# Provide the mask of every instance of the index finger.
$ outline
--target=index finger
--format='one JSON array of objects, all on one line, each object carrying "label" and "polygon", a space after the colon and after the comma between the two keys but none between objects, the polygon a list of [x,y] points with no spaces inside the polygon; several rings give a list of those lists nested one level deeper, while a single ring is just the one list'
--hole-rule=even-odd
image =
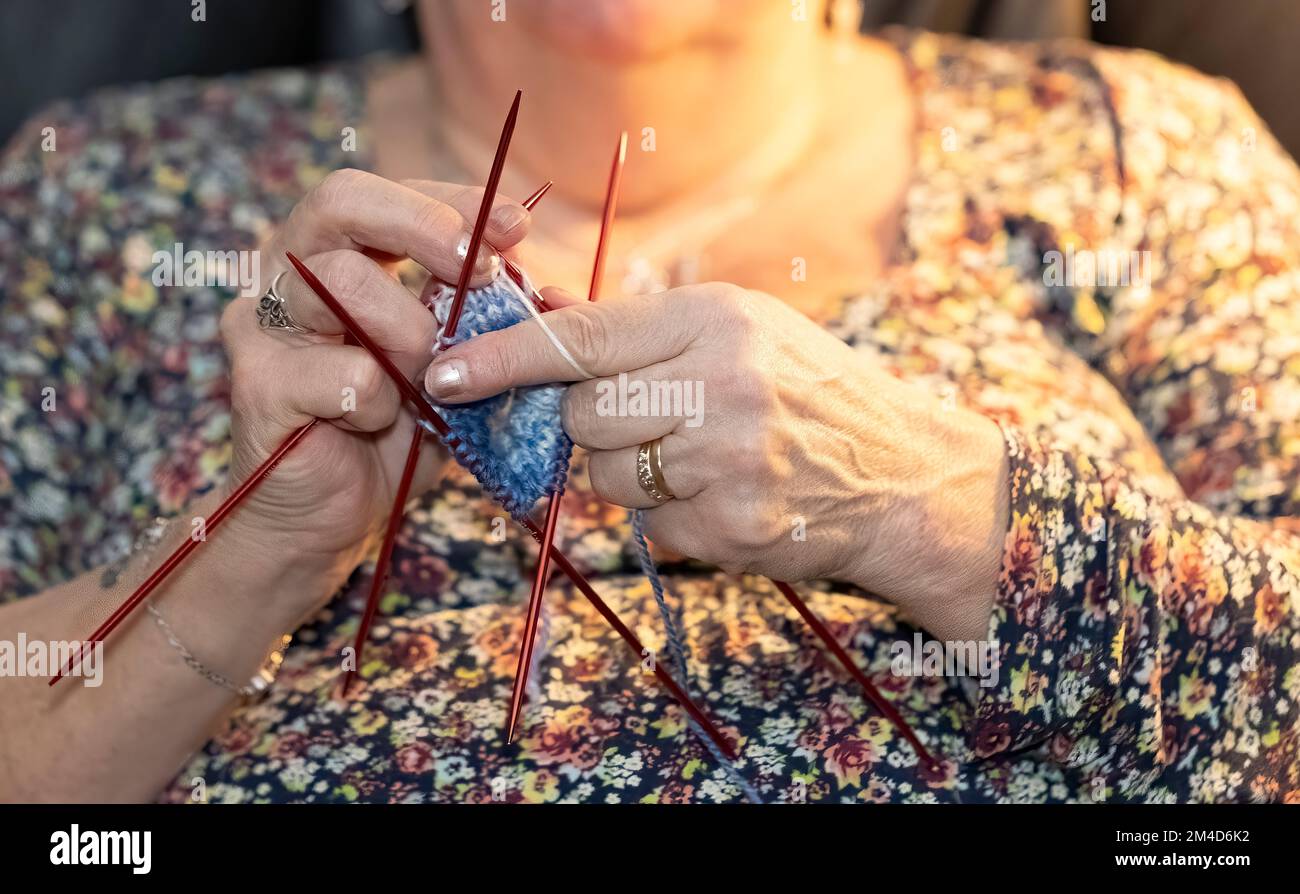
[{"label": "index finger", "polygon": [[682,289],[596,303],[579,302],[501,330],[485,333],[443,351],[425,373],[425,386],[431,396],[442,402],[460,403],[483,399],[517,386],[574,381],[635,370],[678,356],[699,338],[712,308],[707,300],[684,300],[688,291],[700,298],[698,287],[693,290]]},{"label": "index finger", "polygon": [[[493,210],[489,216],[484,238],[497,249],[508,249],[520,242],[527,234],[531,221],[530,212],[520,203],[498,192],[494,199]],[[483,188],[436,181],[408,179],[400,181],[401,185],[449,205],[461,214],[466,222],[474,222],[483,198]]]},{"label": "index finger", "polygon": [[[463,206],[474,193],[459,191],[459,187],[422,183],[419,190],[357,169],[332,172],[295,207],[272,241],[271,256],[278,259],[286,249],[302,257],[339,249],[376,251],[392,257],[409,257],[443,281],[456,282],[470,238],[471,224],[458,208],[436,197],[453,198]],[[527,231],[527,210],[504,197],[496,202],[485,235],[491,246],[504,249],[513,246]],[[471,285],[481,285],[491,280],[497,260],[493,249],[485,245],[479,250]],[[275,263],[267,274],[273,276],[281,266]]]}]

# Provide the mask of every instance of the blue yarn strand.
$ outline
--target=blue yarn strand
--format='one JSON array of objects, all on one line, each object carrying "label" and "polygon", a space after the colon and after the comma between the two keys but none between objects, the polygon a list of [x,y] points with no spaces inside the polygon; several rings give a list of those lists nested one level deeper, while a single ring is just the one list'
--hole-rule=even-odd
[{"label": "blue yarn strand", "polygon": [[[681,604],[675,613],[668,605],[662,580],[653,561],[644,532],[644,513],[640,510],[632,510],[630,514],[632,531],[641,568],[649,582],[665,628],[668,649],[683,689],[690,693],[690,677],[686,658],[687,652],[680,622]],[[718,745],[697,722],[694,718],[687,715],[688,724],[710,754],[731,780],[750,801],[757,804],[763,803],[761,796],[755,787],[723,753]]]},{"label": "blue yarn strand", "polygon": [[664,586],[649,551],[648,544],[644,534],[644,513],[640,510],[632,510],[631,515],[631,525],[641,568],[650,583],[653,594],[666,630],[668,649],[673,662],[675,671],[684,686],[689,683],[690,677],[687,662],[687,652],[680,625],[675,619],[675,612],[668,606]]}]

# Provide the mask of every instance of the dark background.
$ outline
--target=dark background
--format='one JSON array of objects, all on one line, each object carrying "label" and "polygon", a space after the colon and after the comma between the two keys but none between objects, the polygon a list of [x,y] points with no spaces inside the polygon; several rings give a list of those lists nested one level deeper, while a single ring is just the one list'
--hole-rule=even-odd
[{"label": "dark background", "polygon": [[[412,17],[401,0],[208,0],[206,22],[192,22],[190,0],[0,0],[0,145],[32,114],[53,99],[78,95],[100,85],[161,78],[183,74],[206,75],[271,66],[298,66],[382,50],[407,51],[417,46]],[[865,0],[865,26],[893,22],[999,38],[1087,36],[1105,43],[1150,48],[1208,72],[1233,77],[1292,154],[1300,150],[1300,111],[1291,93],[1300,81],[1300,3],[1295,0],[1107,0],[1105,22],[1092,22],[1093,0]]]}]

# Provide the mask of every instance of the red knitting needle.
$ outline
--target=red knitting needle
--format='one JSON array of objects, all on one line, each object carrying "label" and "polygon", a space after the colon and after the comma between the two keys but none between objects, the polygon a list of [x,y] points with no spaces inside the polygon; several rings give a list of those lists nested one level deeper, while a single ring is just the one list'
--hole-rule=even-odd
[{"label": "red knitting needle", "polygon": [[900,731],[921,758],[934,769],[940,765],[921,743],[909,725],[858,667],[826,627],[788,583],[772,580],[772,582],[813,631],[831,651],[842,665],[863,689],[869,699]]},{"label": "red knitting needle", "polygon": [[355,666],[346,670],[340,694],[345,697],[361,663],[363,649],[376,613],[382,588],[388,577],[390,564],[397,534],[402,522],[420,452],[423,429],[418,423],[413,425],[413,433],[398,488],[395,495],[381,547],[376,563],[366,604],[354,643],[353,658]]},{"label": "red knitting needle", "polygon": [[483,236],[504,165],[508,147],[515,127],[523,91],[517,91],[503,128],[485,189],[479,212],[468,246],[466,257],[461,269],[453,299],[444,328],[444,338],[450,338],[455,334],[478,251],[482,243]]},{"label": "red knitting needle", "polygon": [[512,743],[528,680],[545,587],[549,579],[550,551],[554,540],[564,488],[563,483],[551,497],[539,541],[539,553],[526,614],[524,628],[519,644],[517,662],[505,732],[505,739],[507,746]]},{"label": "red knitting needle", "polygon": [[624,130],[620,135],[610,170],[592,273],[588,297],[590,302],[596,300],[604,268],[608,240],[612,229],[612,224],[616,211],[626,157],[628,134]]},{"label": "red knitting needle", "polygon": [[525,209],[530,210],[547,194],[554,184],[554,182],[548,179],[545,183],[521,203]]},{"label": "red knitting needle", "polygon": [[[364,650],[378,607],[383,585],[387,579],[396,537],[399,532],[421,446],[423,428],[417,424],[406,456],[403,473],[390,512],[389,520],[381,546],[363,614],[354,640],[353,655],[356,666],[346,670],[340,693],[345,698],[360,667]],[[552,186],[554,181],[548,181],[521,203],[530,212]],[[490,204],[495,197],[485,192],[485,200]]]},{"label": "red knitting needle", "polygon": [[[327,306],[345,328],[379,363],[407,401],[447,441],[454,444],[457,440],[447,423],[440,417],[431,404],[402,373],[310,269],[291,253],[285,254],[307,284]],[[643,645],[599,596],[587,580],[557,547],[552,545],[549,551],[550,558],[626,642],[640,660],[647,653]],[[727,756],[735,759],[734,747],[663,668],[661,663],[654,662],[653,673],[687,713],[694,718]],[[520,522],[539,542],[543,531],[534,523],[526,519]]]},{"label": "red knitting needle", "polygon": [[[541,536],[538,562],[536,567],[518,653],[518,661],[505,732],[506,744],[512,743],[527,686],[545,588],[549,579],[550,553],[556,530],[564,489],[563,482],[550,499]],[[610,171],[588,297],[589,301],[595,301],[603,269],[608,239],[616,209],[622,173],[626,157],[627,134],[624,130],[620,137]]]},{"label": "red knitting needle", "polygon": [[[159,586],[206,538],[200,541],[188,536],[151,575],[91,633],[87,639],[79,643],[76,651],[48,683],[51,687],[80,662],[85,644],[101,642]],[[250,493],[251,494],[288,453],[301,442],[319,420],[313,419],[290,435],[205,521],[205,529],[210,535]]]},{"label": "red knitting needle", "polygon": [[[651,653],[598,595],[587,580],[558,548],[552,546],[550,550],[551,559],[629,646],[638,659],[643,658]],[[735,760],[737,755],[731,741],[722,736],[710,719],[698,708],[690,697],[663,668],[663,662],[652,662],[652,671],[679,704],[704,729],[706,733],[729,759]],[[544,533],[532,520],[525,520],[522,525],[539,543]]]}]

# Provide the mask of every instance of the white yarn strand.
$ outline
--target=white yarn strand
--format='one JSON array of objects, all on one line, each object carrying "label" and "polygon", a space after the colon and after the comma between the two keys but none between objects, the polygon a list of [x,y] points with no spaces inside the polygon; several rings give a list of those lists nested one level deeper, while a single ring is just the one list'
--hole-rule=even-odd
[{"label": "white yarn strand", "polygon": [[525,308],[533,319],[539,326],[559,353],[563,357],[579,376],[583,380],[597,378],[581,366],[563,344],[545,321],[533,302],[527,295],[533,291],[532,284],[528,278],[527,273],[521,270],[521,275],[524,280],[526,292],[519,287],[512,278],[503,274],[510,292]]}]

